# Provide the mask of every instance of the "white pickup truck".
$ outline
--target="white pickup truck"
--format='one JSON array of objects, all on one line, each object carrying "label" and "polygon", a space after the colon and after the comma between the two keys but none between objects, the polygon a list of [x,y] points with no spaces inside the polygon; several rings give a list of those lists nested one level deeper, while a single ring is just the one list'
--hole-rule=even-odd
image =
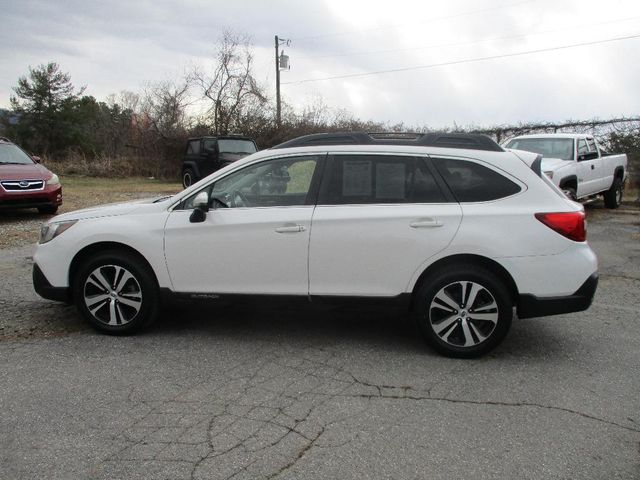
[{"label": "white pickup truck", "polygon": [[575,200],[585,200],[599,194],[603,194],[606,207],[611,208],[617,208],[621,203],[624,184],[627,174],[627,158],[625,154],[608,154],[602,149],[592,135],[558,133],[560,134],[546,134],[524,135],[512,138],[503,145],[507,149],[522,150],[542,154],[542,171],[561,189],[571,198]]}]

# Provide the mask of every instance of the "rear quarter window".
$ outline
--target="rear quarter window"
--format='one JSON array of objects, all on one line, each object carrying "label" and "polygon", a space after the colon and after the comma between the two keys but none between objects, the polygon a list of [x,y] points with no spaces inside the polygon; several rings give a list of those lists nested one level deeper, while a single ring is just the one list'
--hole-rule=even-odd
[{"label": "rear quarter window", "polygon": [[456,198],[460,202],[479,202],[495,200],[513,195],[521,191],[520,186],[499,173],[475,162],[452,159],[440,159],[434,158],[434,163]]}]

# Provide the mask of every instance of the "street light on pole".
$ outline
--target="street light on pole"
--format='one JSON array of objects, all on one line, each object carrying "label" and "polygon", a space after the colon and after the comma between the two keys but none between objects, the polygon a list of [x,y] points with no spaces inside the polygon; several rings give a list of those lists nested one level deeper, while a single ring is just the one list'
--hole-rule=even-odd
[{"label": "street light on pole", "polygon": [[280,84],[280,69],[290,69],[288,56],[284,54],[284,50],[280,55],[279,49],[280,45],[290,45],[290,40],[286,39],[280,39],[276,34],[275,39],[276,85],[276,124],[279,129],[281,125],[281,107]]}]

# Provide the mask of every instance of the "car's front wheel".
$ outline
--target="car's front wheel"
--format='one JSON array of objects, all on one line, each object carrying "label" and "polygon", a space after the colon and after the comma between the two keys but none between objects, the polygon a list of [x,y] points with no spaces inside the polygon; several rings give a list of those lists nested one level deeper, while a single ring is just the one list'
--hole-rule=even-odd
[{"label": "car's front wheel", "polygon": [[148,325],[157,317],[159,296],[157,283],[154,274],[146,264],[134,255],[119,251],[107,251],[97,254],[79,268],[73,284],[74,300],[79,311],[92,326],[103,332],[111,334],[125,334],[132,333]]},{"label": "car's front wheel", "polygon": [[444,355],[462,358],[476,357],[487,353],[501,343],[510,328],[513,315],[513,302],[505,285],[495,274],[484,268],[472,266],[453,266],[435,273],[424,280],[416,293],[414,300],[414,312],[419,326],[427,342],[435,349]]}]

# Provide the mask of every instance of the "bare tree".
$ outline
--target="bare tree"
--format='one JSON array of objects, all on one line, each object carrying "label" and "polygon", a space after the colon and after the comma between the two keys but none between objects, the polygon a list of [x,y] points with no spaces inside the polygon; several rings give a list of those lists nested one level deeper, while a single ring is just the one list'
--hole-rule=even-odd
[{"label": "bare tree", "polygon": [[160,81],[148,85],[141,101],[141,114],[144,118],[143,125],[148,125],[161,139],[173,139],[180,136],[187,130],[187,108],[191,102],[189,94],[189,84],[185,81]]},{"label": "bare tree", "polygon": [[250,109],[255,109],[256,104],[261,105],[266,103],[265,95],[252,74],[253,60],[250,43],[247,38],[226,31],[222,36],[217,48],[214,67],[212,72],[208,72],[200,68],[195,68],[191,76],[193,83],[198,86],[204,99],[209,103],[208,114],[213,131],[220,134],[226,134],[242,126],[242,120]]}]

